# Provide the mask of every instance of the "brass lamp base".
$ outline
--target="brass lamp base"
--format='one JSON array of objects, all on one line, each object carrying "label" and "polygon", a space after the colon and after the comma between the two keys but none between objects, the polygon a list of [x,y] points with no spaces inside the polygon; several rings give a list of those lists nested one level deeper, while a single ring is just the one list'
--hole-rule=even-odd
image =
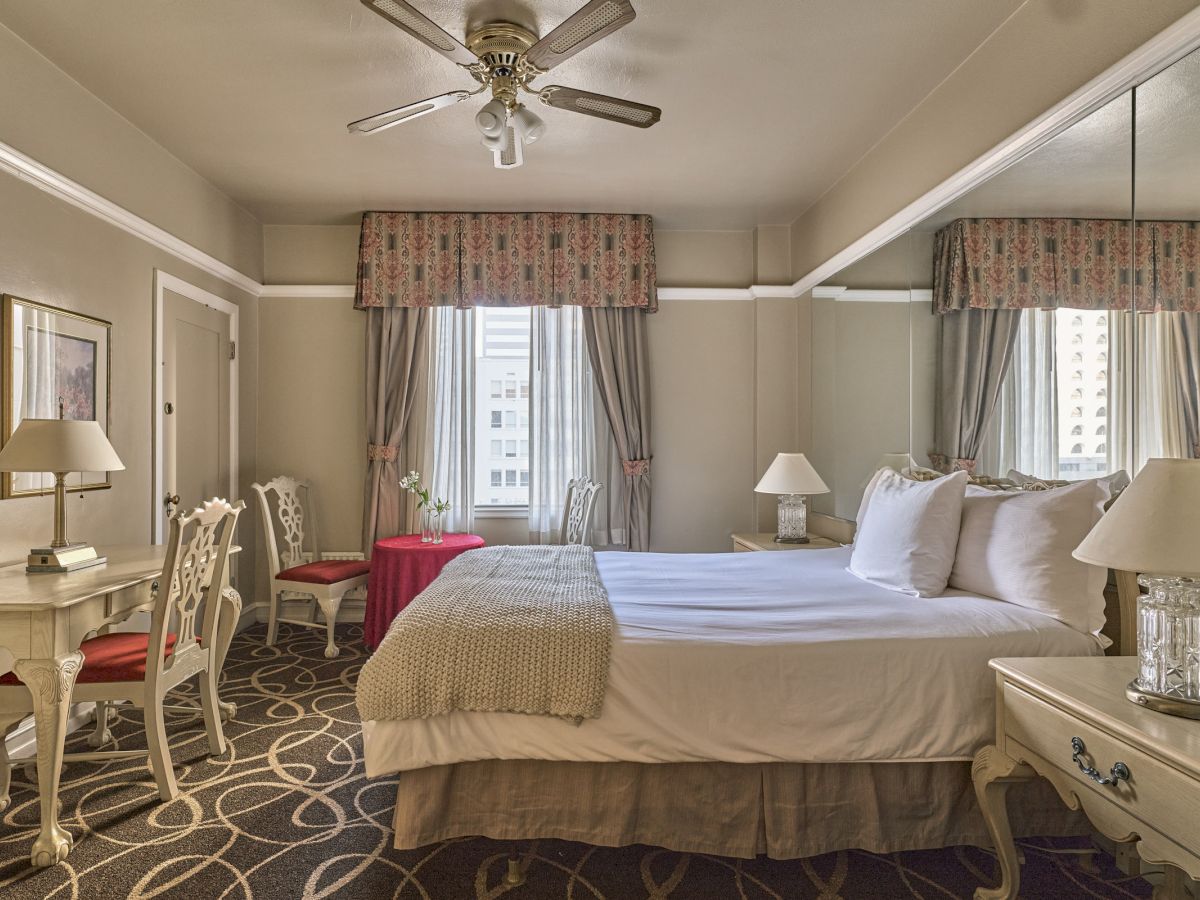
[{"label": "brass lamp base", "polygon": [[1176,697],[1172,697],[1142,689],[1135,679],[1127,686],[1125,693],[1127,698],[1140,706],[1162,713],[1193,719],[1200,719],[1200,701],[1194,701]]},{"label": "brass lamp base", "polygon": [[27,559],[26,571],[31,574],[50,573],[66,573],[106,563],[106,557],[100,556],[93,546],[80,542],[57,547],[49,548],[36,548],[31,550]]}]

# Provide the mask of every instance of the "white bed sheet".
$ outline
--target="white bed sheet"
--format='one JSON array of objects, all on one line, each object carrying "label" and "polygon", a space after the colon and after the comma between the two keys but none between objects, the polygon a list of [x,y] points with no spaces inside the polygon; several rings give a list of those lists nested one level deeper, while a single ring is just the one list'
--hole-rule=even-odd
[{"label": "white bed sheet", "polygon": [[969,759],[994,733],[994,677],[986,662],[994,657],[1099,655],[1097,641],[1031,609],[955,591],[938,598],[917,598],[865,583],[845,571],[850,548],[773,553],[709,554],[598,553],[596,561],[616,618],[609,682],[601,717],[576,725],[557,719],[519,714],[463,712],[421,720],[364,722],[366,769],[370,777],[434,765],[484,759],[663,762],[699,761],[756,762],[935,761]]}]

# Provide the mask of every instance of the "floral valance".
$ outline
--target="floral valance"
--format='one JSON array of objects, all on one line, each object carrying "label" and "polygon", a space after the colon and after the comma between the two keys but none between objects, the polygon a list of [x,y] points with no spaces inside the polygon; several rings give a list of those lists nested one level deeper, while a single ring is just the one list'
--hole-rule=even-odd
[{"label": "floral valance", "polygon": [[1133,301],[1139,311],[1200,311],[1200,223],[1188,221],[1138,221],[1132,232],[1128,220],[1047,218],[1028,219],[982,218],[954,220],[935,235],[933,292],[936,310],[1058,308],[1128,310]]},{"label": "floral valance", "polygon": [[542,213],[417,213],[367,212],[362,219],[355,308],[446,306],[547,306],[630,307],[657,311],[656,272],[652,217],[645,215]]}]

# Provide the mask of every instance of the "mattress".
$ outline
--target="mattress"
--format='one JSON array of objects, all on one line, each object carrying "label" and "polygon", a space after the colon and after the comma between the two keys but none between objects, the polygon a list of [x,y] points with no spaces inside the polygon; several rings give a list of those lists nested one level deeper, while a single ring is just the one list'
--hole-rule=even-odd
[{"label": "mattress", "polygon": [[938,598],[916,598],[863,582],[846,572],[850,548],[772,553],[716,554],[597,553],[597,564],[616,618],[608,686],[600,718],[577,724],[554,718],[507,713],[460,712],[418,720],[364,722],[365,766],[369,777],[437,765],[488,759],[529,759],[599,762],[852,762],[969,760],[994,733],[994,676],[986,662],[995,657],[1099,655],[1097,641],[1031,609],[954,590]]}]

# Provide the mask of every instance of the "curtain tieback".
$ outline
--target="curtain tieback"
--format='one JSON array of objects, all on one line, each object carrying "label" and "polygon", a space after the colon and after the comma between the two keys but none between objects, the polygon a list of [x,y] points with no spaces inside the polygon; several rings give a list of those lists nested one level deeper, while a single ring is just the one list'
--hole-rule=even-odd
[{"label": "curtain tieback", "polygon": [[635,459],[633,460],[622,460],[622,466],[625,475],[630,477],[642,475],[649,475],[650,471],[650,459]]},{"label": "curtain tieback", "polygon": [[385,461],[392,462],[396,461],[398,454],[398,448],[394,446],[383,444],[368,444],[368,461]]}]

